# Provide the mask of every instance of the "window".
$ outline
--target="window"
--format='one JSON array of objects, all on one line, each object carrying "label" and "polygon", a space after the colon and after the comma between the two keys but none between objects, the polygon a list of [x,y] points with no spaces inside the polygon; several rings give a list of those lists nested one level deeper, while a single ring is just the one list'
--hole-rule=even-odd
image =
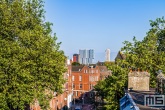
[{"label": "window", "polygon": [[95,80],[94,77],[95,76],[89,76],[89,81],[93,82]]},{"label": "window", "polygon": [[76,96],[78,96],[78,92],[76,90]]},{"label": "window", "polygon": [[79,81],[82,81],[82,76],[79,76]]},{"label": "window", "polygon": [[95,79],[95,81],[98,81],[98,76],[96,76]]},{"label": "window", "polygon": [[76,80],[75,79],[73,75],[72,77],[72,81]]},{"label": "window", "polygon": [[97,75],[97,80],[95,81],[98,81],[98,77]]},{"label": "window", "polygon": [[72,83],[72,89],[75,89],[75,85],[76,84]]},{"label": "window", "polygon": [[91,82],[93,82],[95,80],[93,75],[92,77],[91,75]]},{"label": "window", "polygon": [[93,87],[91,83],[90,85],[90,89],[93,89]]},{"label": "window", "polygon": [[80,84],[80,89],[82,89],[82,84]]}]

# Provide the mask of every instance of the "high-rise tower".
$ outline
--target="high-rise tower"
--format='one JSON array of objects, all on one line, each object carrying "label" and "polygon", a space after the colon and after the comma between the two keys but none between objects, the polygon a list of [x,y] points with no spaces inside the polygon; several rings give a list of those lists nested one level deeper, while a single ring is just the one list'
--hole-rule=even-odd
[{"label": "high-rise tower", "polygon": [[105,61],[110,61],[110,49],[106,49],[105,52]]},{"label": "high-rise tower", "polygon": [[84,49],[86,50],[79,50],[79,54],[80,62],[79,60],[80,64],[86,64],[84,65],[91,64],[93,63],[94,55],[94,50],[92,49],[88,50]]}]

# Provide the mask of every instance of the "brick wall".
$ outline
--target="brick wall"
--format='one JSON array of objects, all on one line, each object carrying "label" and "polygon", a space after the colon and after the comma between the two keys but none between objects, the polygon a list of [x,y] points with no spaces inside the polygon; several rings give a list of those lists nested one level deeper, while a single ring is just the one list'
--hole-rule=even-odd
[{"label": "brick wall", "polygon": [[131,72],[133,71],[129,72],[128,77],[128,88],[132,88],[133,90],[148,91],[149,91],[149,86],[150,78],[150,74],[147,72],[143,72],[135,71]]},{"label": "brick wall", "polygon": [[81,97],[82,94],[86,92],[88,92],[93,89],[93,85],[94,87],[100,79],[100,71],[98,66],[94,67],[85,66],[81,67],[77,66],[77,71],[72,71],[72,85],[74,85],[73,92],[74,90],[74,98],[78,98]]}]

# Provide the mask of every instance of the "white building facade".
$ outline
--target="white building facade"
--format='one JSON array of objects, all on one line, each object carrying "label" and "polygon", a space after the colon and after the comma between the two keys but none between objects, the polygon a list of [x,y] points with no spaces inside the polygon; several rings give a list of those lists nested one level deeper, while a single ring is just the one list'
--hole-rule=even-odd
[{"label": "white building facade", "polygon": [[105,52],[105,61],[110,61],[110,49],[106,49]]}]

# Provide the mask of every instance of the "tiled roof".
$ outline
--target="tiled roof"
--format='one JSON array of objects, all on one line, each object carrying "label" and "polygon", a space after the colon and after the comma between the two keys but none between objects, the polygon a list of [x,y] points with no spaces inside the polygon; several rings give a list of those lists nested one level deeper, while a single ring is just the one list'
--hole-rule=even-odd
[{"label": "tiled roof", "polygon": [[72,71],[81,71],[84,66],[85,65],[82,65],[78,66],[72,66]]},{"label": "tiled roof", "polygon": [[115,60],[120,59],[126,59],[126,55],[124,54],[120,51],[119,51],[115,59]]},{"label": "tiled roof", "polygon": [[105,64],[105,62],[99,62],[98,60],[97,65],[100,66],[104,66]]},{"label": "tiled roof", "polygon": [[108,71],[108,70],[106,66],[98,66],[101,72],[105,72]]}]

